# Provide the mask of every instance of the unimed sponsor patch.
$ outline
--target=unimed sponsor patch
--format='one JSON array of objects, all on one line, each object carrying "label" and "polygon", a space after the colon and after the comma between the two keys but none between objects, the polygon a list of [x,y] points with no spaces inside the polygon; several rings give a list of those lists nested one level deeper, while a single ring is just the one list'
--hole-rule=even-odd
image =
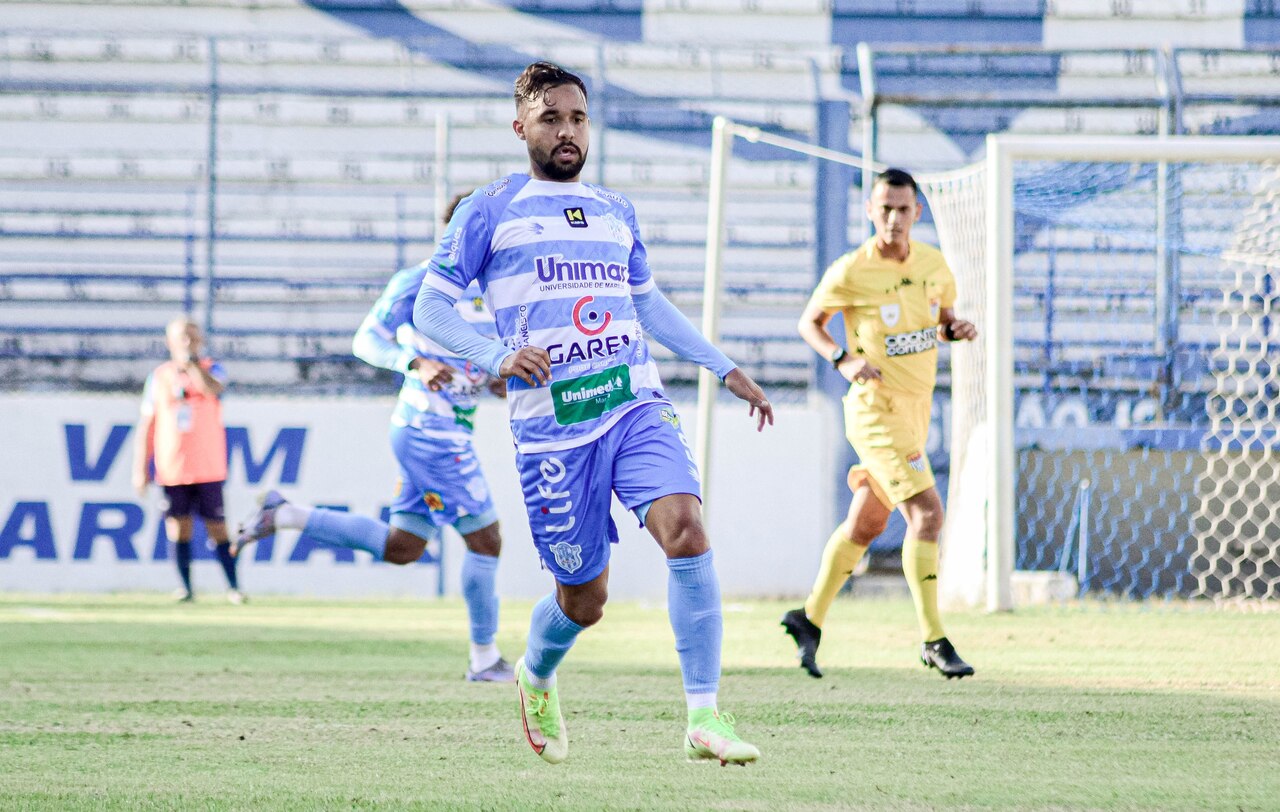
[{"label": "unimed sponsor patch", "polygon": [[570,380],[553,382],[551,386],[556,422],[561,425],[570,425],[595,419],[614,408],[636,398],[631,388],[629,366],[619,365]]}]

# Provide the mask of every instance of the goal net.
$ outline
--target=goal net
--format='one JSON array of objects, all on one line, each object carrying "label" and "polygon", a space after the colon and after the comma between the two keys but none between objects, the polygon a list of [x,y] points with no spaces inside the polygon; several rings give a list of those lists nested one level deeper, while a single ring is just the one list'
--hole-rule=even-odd
[{"label": "goal net", "polygon": [[1123,597],[1278,598],[1280,594],[1280,465],[1277,459],[1276,272],[1280,266],[1280,140],[1237,138],[1062,138],[993,136],[984,163],[951,176],[926,179],[925,193],[963,298],[956,310],[975,315],[986,339],[969,353],[953,352],[951,513],[944,548],[944,586],[951,600],[1009,609],[1020,597],[1067,597],[1087,593]]},{"label": "goal net", "polygon": [[[940,397],[950,396],[948,512],[942,547],[942,594],[951,603],[1009,609],[1019,601],[1094,595],[1134,598],[1280,598],[1280,472],[1277,277],[1280,261],[1280,139],[989,136],[985,161],[950,173],[917,175],[940,246],[957,277],[957,314],[978,324],[980,341],[952,347]],[[728,132],[858,167],[861,160],[727,124]],[[712,185],[706,301],[716,303],[716,198],[726,193]],[[703,326],[715,332],[714,315]]]}]

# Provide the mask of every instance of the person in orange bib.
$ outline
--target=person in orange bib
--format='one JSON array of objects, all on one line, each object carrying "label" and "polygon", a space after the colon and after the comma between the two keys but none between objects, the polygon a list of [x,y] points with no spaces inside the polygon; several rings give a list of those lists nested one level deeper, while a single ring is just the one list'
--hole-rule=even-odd
[{"label": "person in orange bib", "polygon": [[[974,340],[977,327],[955,316],[956,282],[939,249],[910,239],[910,230],[922,212],[915,180],[905,171],[890,168],[876,178],[866,210],[875,227],[875,237],[835,261],[825,272],[797,326],[803,339],[851,383],[844,404],[846,435],[860,459],[847,476],[853,495],[847,517],[827,541],[817,579],[803,607],[785,613],[781,624],[797,643],[801,666],[814,678],[823,676],[815,658],[829,607],[875,538],[883,532],[894,508],[902,514],[908,526],[902,549],[903,570],[913,598],[922,636],[921,661],[949,678],[973,675],[974,669],[960,658],[943,629],[937,605],[938,541],[943,524],[943,507],[925,449],[937,364],[937,341]],[[835,314],[843,316],[848,348],[838,345],[826,328]]]},{"label": "person in orange bib", "polygon": [[238,587],[235,560],[230,554],[222,491],[227,474],[226,438],[220,398],[228,380],[221,364],[200,355],[202,340],[201,330],[189,317],[177,317],[166,326],[166,342],[171,359],[155,368],[146,379],[136,436],[133,486],[140,496],[145,496],[154,465],[154,481],[163,488],[166,499],[165,526],[173,547],[182,586],[176,595],[180,601],[193,601],[190,572],[193,516],[199,515],[215,548],[229,586],[228,599],[232,604],[243,604],[245,597]]}]

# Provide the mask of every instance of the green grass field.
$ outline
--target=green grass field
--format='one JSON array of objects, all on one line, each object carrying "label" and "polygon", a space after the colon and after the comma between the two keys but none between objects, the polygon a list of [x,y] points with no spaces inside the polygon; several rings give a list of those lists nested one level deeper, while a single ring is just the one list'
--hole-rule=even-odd
[{"label": "green grass field", "polygon": [[[334,602],[264,599],[236,608],[214,599],[180,607],[153,596],[45,597],[0,595],[0,810],[277,809],[1161,809],[1280,809],[1280,613],[1184,607],[1089,606],[1021,611],[1013,615],[951,614],[947,630],[978,671],[976,678],[949,682],[918,666],[913,615],[906,601],[840,601],[832,612],[821,658],[828,678],[813,681],[796,667],[792,649],[776,623],[787,605],[774,602],[729,603],[720,707],[737,715],[739,732],[763,751],[762,761],[747,768],[685,763],[682,750],[683,700],[665,605],[611,604],[601,625],[583,636],[559,673],[571,743],[569,761],[556,767],[542,763],[523,743],[511,686],[464,683],[466,616],[461,602]],[[530,604],[507,602],[499,642],[511,660],[520,655]]]}]

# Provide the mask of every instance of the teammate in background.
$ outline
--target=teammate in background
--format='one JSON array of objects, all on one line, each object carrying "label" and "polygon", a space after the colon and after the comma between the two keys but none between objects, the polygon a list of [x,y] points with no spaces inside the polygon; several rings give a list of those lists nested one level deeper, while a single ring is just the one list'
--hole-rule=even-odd
[{"label": "teammate in background", "polygon": [[[646,332],[681,356],[714,371],[758,419],[758,431],[774,416],[762,389],[700,335],[655,286],[631,203],[616,192],[578,180],[590,147],[586,88],[579,77],[541,61],[528,66],[515,82],[515,133],[528,147],[530,174],[511,174],[470,195],[457,209],[431,262],[415,307],[415,324],[439,343],[507,381],[510,417],[532,535],[545,567],[553,574],[557,587],[534,608],[526,652],[516,665],[522,719],[528,743],[544,760],[556,764],[567,757],[568,740],[558,698],[556,671],[580,632],[601,620],[607,596],[610,543],[618,538],[610,517],[611,491],[649,529],[666,556],[669,572],[668,605],[683,677],[688,715],[685,749],[689,758],[744,763],[758,759],[759,750],[736,736],[731,715],[717,713],[722,625],[719,587],[700,513],[700,477],[647,347]],[[494,310],[501,342],[481,336],[458,316],[452,305],[476,279]]]},{"label": "teammate in background", "polygon": [[[911,228],[922,212],[916,183],[908,173],[892,168],[877,176],[866,210],[875,227],[875,237],[837,260],[826,271],[797,325],[802,338],[852,384],[844,401],[846,435],[861,461],[849,471],[848,482],[853,495],[848,515],[829,538],[815,583],[803,608],[786,612],[781,623],[798,645],[801,665],[815,679],[823,676],[815,658],[828,608],[871,544],[884,529],[895,505],[908,522],[902,553],[903,570],[914,601],[923,638],[921,661],[950,678],[972,675],[975,670],[961,659],[943,631],[937,604],[938,540],[943,524],[943,506],[925,450],[937,364],[937,340],[972,340],[978,335],[975,325],[954,316],[955,285],[952,273],[937,248],[910,240]],[[837,345],[826,328],[830,318],[842,313],[849,349]]]},{"label": "teammate in background", "polygon": [[172,544],[182,586],[177,595],[185,603],[194,600],[190,575],[193,514],[200,515],[229,584],[228,601],[241,605],[246,597],[239,591],[234,558],[230,552],[224,512],[223,488],[227,473],[226,437],[220,398],[228,379],[221,365],[200,355],[202,336],[199,327],[187,317],[178,317],[166,326],[166,342],[171,359],[155,368],[146,379],[136,437],[132,483],[139,496],[145,496],[154,460],[155,482],[163,487],[166,499],[165,529]]},{"label": "teammate in background", "polygon": [[[260,509],[238,528],[236,555],[248,544],[284,528],[304,530],[316,539],[332,546],[370,551],[377,559],[402,566],[418,561],[430,540],[440,542],[444,525],[453,525],[467,546],[462,568],[462,590],[470,618],[470,660],[465,679],[478,682],[512,682],[515,673],[494,642],[499,620],[499,600],[495,593],[496,572],[501,546],[498,518],[471,441],[477,397],[486,388],[505,398],[505,385],[450,353],[412,328],[412,308],[426,270],[425,263],[395,273],[352,340],[354,354],[369,364],[402,373],[405,379],[391,421],[390,440],[401,470],[389,524],[363,516],[288,502],[275,490],[264,495]],[[477,292],[458,302],[458,317],[489,336],[495,335],[492,318]],[[448,208],[447,220],[461,196]]]}]

